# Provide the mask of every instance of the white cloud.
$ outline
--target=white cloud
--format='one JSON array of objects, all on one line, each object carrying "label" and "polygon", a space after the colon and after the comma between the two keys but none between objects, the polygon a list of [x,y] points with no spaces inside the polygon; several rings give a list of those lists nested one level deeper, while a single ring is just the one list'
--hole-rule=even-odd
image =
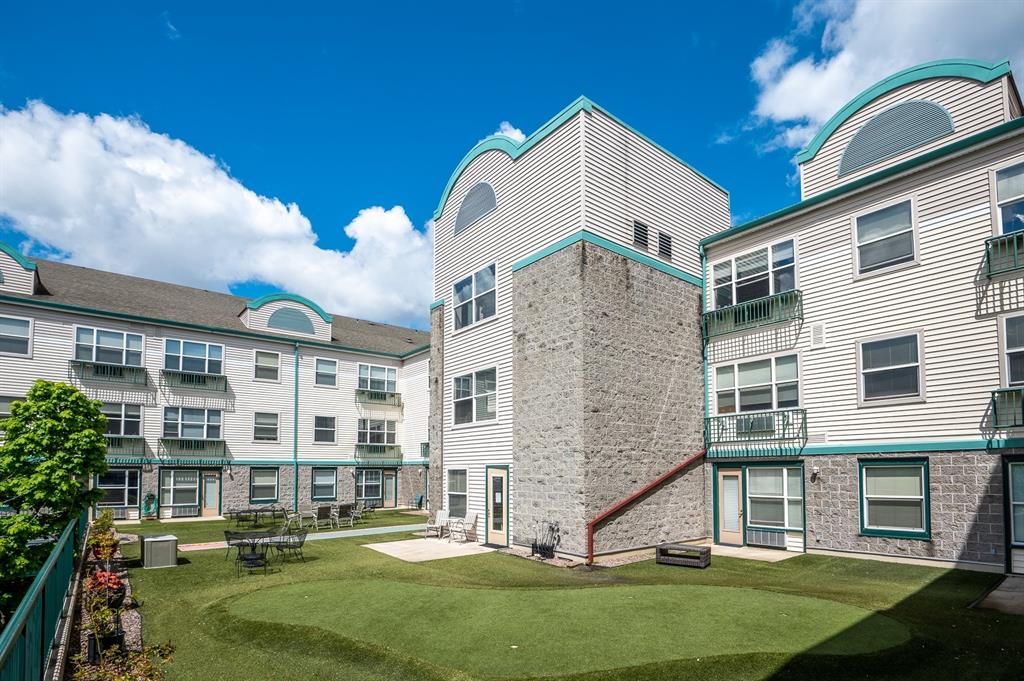
[{"label": "white cloud", "polygon": [[[853,2],[803,0],[794,11],[794,25],[791,34],[772,40],[751,65],[751,74],[760,91],[753,114],[778,128],[772,143],[777,147],[798,148],[804,145],[824,122],[857,93],[896,71],[930,60],[959,57],[998,61],[1009,57],[1011,65],[1024,66],[1024,3],[1017,0],[947,0],[932,2],[877,0],[857,0]],[[809,33],[821,30],[819,49],[811,53],[802,53],[798,46]]]},{"label": "white cloud", "polygon": [[312,298],[330,312],[389,322],[424,325],[432,287],[432,226],[417,231],[401,206],[364,208],[343,230],[355,243],[350,252],[320,248],[310,222],[296,205],[256,194],[230,175],[224,166],[182,141],[151,131],[140,119],[61,113],[40,102],[30,102],[23,110],[0,109],[0,213],[29,238],[32,251],[50,253],[76,264],[221,291],[236,283],[258,281]]},{"label": "white cloud", "polygon": [[518,143],[520,143],[524,140],[526,136],[520,129],[515,127],[509,121],[502,121],[494,134],[499,134],[509,137]]},{"label": "white cloud", "polygon": [[161,12],[161,18],[164,22],[165,36],[171,40],[176,40],[181,37],[181,33],[170,20],[170,16],[168,11]]}]

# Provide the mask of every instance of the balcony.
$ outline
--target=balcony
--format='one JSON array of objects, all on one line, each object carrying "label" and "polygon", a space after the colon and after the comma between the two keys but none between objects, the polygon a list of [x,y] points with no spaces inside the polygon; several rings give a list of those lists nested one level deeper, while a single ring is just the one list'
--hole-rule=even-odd
[{"label": "balcony", "polygon": [[68,373],[69,379],[77,378],[81,381],[90,381],[125,384],[146,385],[148,381],[146,368],[138,366],[130,366],[80,360],[70,360],[68,364]]},{"label": "balcony", "polygon": [[172,388],[180,388],[222,392],[227,392],[227,380],[225,375],[201,373],[163,369],[160,378],[161,386]]},{"label": "balcony", "polygon": [[108,454],[125,455],[143,455],[145,452],[145,442],[143,437],[139,436],[125,436],[107,435],[106,438]]},{"label": "balcony", "polygon": [[401,407],[402,402],[400,393],[360,389],[355,390],[355,401],[362,404],[381,405]]},{"label": "balcony", "polygon": [[226,449],[224,439],[198,439],[167,437],[162,437],[160,441],[162,453],[166,455],[224,455]]},{"label": "balcony", "polygon": [[985,243],[985,258],[986,276],[990,278],[997,275],[1018,270],[1024,269],[1024,232],[1017,232],[989,238]]},{"label": "balcony", "polygon": [[786,322],[803,319],[802,294],[798,289],[748,301],[731,306],[710,311],[702,315],[702,334],[706,341],[714,337]]},{"label": "balcony", "polygon": [[775,445],[779,444],[802,445],[807,441],[806,409],[787,409],[783,410],[739,413],[709,417],[705,418],[705,443],[708,448],[718,445],[744,447],[764,444]]},{"label": "balcony", "polygon": [[372,444],[360,443],[356,445],[356,458],[362,460],[371,460],[375,461],[384,460],[391,460],[402,459],[401,446],[392,444]]},{"label": "balcony", "polygon": [[1024,427],[1024,387],[1018,388],[1008,388],[991,391],[992,426],[996,429],[1003,429]]}]

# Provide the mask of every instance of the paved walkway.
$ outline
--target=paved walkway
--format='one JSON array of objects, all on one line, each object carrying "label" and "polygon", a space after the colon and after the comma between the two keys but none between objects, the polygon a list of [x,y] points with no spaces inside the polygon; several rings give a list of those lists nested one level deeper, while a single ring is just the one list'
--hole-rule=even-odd
[{"label": "paved walkway", "polygon": [[[307,535],[306,540],[310,541],[356,537],[403,532],[421,531],[426,529],[427,524],[409,524],[407,525],[391,526],[311,533]],[[199,551],[217,549],[227,549],[227,544],[223,541],[179,545],[178,549],[184,552]]]},{"label": "paved walkway", "polygon": [[775,563],[804,554],[798,552],[776,549],[770,549],[750,547],[736,547],[720,545],[711,545],[712,556],[722,556]]},{"label": "paved walkway", "polygon": [[1024,615],[1024,576],[1007,576],[1000,585],[987,596],[977,607],[997,610],[1009,614]]},{"label": "paved walkway", "polygon": [[420,538],[416,539],[363,545],[364,548],[372,549],[398,559],[410,562],[420,562],[466,556],[492,552],[495,550],[473,542],[460,543],[434,538]]}]

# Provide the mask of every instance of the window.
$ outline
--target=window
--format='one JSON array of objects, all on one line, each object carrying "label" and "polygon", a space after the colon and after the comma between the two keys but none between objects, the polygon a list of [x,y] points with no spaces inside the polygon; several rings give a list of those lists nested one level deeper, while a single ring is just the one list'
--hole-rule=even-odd
[{"label": "window", "polygon": [[172,339],[165,339],[165,369],[173,371],[219,375],[223,374],[223,357],[224,349],[222,345]]},{"label": "window", "polygon": [[728,261],[716,263],[713,267],[714,304],[715,310],[795,289],[795,253],[793,240],[788,240],[738,256]]},{"label": "window", "polygon": [[396,421],[372,419],[359,419],[357,426],[357,444],[369,444],[392,445],[396,444]]},{"label": "window", "polygon": [[337,383],[337,362],[334,360],[317,358],[315,361],[315,385],[322,386],[336,387]]},{"label": "window", "polygon": [[311,485],[312,489],[312,498],[315,500],[336,500],[337,469],[333,468],[313,468]]},{"label": "window", "polygon": [[164,418],[163,437],[167,438],[220,440],[221,436],[221,411],[213,409],[170,407],[164,407]]},{"label": "window", "polygon": [[658,253],[661,258],[671,259],[672,255],[672,241],[671,236],[662,232],[658,232]]},{"label": "window", "polygon": [[915,261],[915,249],[912,213],[912,202],[908,200],[891,206],[858,216],[855,220],[856,228],[857,273],[863,274],[879,270],[902,263]]},{"label": "window", "polygon": [[160,506],[198,506],[199,474],[197,470],[173,470],[162,470],[160,474]]},{"label": "window", "polygon": [[803,529],[802,473],[799,467],[784,468],[751,466],[747,468],[748,524],[757,526],[796,529]]},{"label": "window", "polygon": [[391,393],[397,393],[397,370],[394,368],[362,364],[358,365],[358,388],[363,390],[380,391]]},{"label": "window", "polygon": [[142,355],[143,337],[139,334],[129,333],[84,327],[76,327],[74,359],[82,361],[129,366],[142,366]]},{"label": "window", "polygon": [[256,412],[254,415],[254,427],[253,440],[259,442],[276,442],[279,438],[279,415],[276,413],[266,413]]},{"label": "window", "polygon": [[104,492],[103,498],[96,504],[100,507],[124,507],[137,506],[139,502],[139,487],[140,473],[139,469],[111,469],[97,477],[96,487]]},{"label": "window", "polygon": [[277,468],[252,468],[250,471],[250,502],[276,502],[278,499],[278,474],[279,472]]},{"label": "window", "polygon": [[467,511],[467,472],[465,469],[453,470],[448,470],[448,508],[450,517],[457,518],[465,518]]},{"label": "window", "polygon": [[313,323],[309,317],[297,308],[289,307],[283,307],[274,311],[268,318],[267,323],[268,328],[284,330],[285,331],[313,335],[315,331]]},{"label": "window", "polygon": [[107,419],[107,425],[106,434],[113,436],[141,436],[141,406],[129,404],[102,404],[101,411]]},{"label": "window", "polygon": [[998,218],[1001,234],[1008,234],[1024,230],[1024,163],[996,172],[996,193]]},{"label": "window", "polygon": [[0,396],[0,421],[9,418],[11,413],[11,402],[20,401],[24,398],[12,396]]},{"label": "window", "polygon": [[455,303],[454,314],[454,328],[457,330],[481,321],[494,315],[496,311],[496,295],[495,291],[496,271],[496,264],[492,264],[456,283],[453,288],[453,298]]},{"label": "window", "polygon": [[922,368],[919,359],[919,333],[860,343],[861,399],[865,402],[921,397],[922,393],[921,387],[922,379],[921,372]]},{"label": "window", "polygon": [[263,351],[255,351],[255,368],[254,379],[262,381],[279,381],[279,376],[280,354],[275,352]]},{"label": "window", "polygon": [[1010,485],[1011,531],[1011,542],[1016,545],[1024,545],[1024,463],[1009,463]]},{"label": "window", "polygon": [[[716,413],[720,415],[741,412],[753,412],[795,408],[799,406],[799,358],[795,354],[716,367],[715,379],[716,399]],[[737,429],[758,427],[754,419],[746,425],[740,424]],[[770,415],[766,418],[764,426],[770,429],[773,421]]]},{"label": "window", "polygon": [[1024,315],[1005,319],[1005,332],[1004,337],[1005,347],[1006,385],[1009,387],[1024,386]]},{"label": "window", "polygon": [[634,221],[633,244],[643,251],[647,251],[649,247],[649,238],[647,226]]},{"label": "window", "polygon": [[900,536],[928,538],[930,529],[927,498],[928,480],[927,463],[922,461],[860,461],[862,505],[861,514],[861,534],[884,536]]},{"label": "window", "polygon": [[454,424],[462,424],[492,420],[496,419],[496,369],[492,368],[460,376],[454,378],[453,404],[454,408]]},{"label": "window", "polygon": [[314,443],[334,443],[336,435],[336,418],[332,416],[314,416]]},{"label": "window", "polygon": [[382,471],[378,469],[357,469],[356,474],[356,500],[374,500],[382,498]]},{"label": "window", "polygon": [[31,320],[4,316],[0,316],[0,354],[6,355],[29,356],[31,347],[31,330],[32,324]]}]

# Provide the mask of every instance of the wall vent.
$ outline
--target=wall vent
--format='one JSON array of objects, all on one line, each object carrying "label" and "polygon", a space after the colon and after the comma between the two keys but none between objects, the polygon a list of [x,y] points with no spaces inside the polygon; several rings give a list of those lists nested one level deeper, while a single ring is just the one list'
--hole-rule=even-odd
[{"label": "wall vent", "polygon": [[768,530],[749,528],[746,531],[746,544],[776,548],[786,548],[786,535],[785,531],[779,530]]},{"label": "wall vent", "polygon": [[827,342],[826,335],[826,328],[824,323],[820,323],[816,324],[812,324],[810,328],[810,346],[812,349],[825,347]]},{"label": "wall vent", "polygon": [[671,236],[662,232],[658,232],[658,253],[660,257],[671,259],[672,255],[672,240]]},{"label": "wall vent", "polygon": [[649,242],[648,227],[642,223],[634,222],[633,237],[633,242],[636,247],[646,252],[649,247]]},{"label": "wall vent", "polygon": [[943,107],[933,102],[921,100],[914,100],[901,103],[877,114],[862,126],[848,143],[840,161],[838,173],[839,177],[874,164],[904,151],[918,147],[953,132],[954,128],[952,119]]},{"label": "wall vent", "polygon": [[462,202],[457,215],[454,230],[456,236],[477,221],[496,208],[496,195],[491,185],[486,182],[479,182],[468,191]]}]

